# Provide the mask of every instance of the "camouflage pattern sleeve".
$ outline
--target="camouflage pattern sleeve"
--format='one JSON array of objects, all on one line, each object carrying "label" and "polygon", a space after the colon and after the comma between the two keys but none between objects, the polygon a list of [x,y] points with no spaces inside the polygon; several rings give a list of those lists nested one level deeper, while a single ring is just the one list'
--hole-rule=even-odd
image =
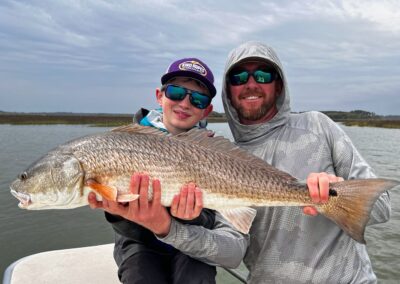
[{"label": "camouflage pattern sleeve", "polygon": [[[376,178],[376,176],[369,164],[367,163],[353,144],[351,140],[347,135],[337,124],[332,122],[334,125],[330,125],[326,128],[331,129],[330,141],[331,143],[333,165],[337,176],[341,176],[345,179],[359,179]],[[375,203],[371,213],[368,225],[370,225],[387,222],[389,220],[391,211],[389,192],[384,192]]]},{"label": "camouflage pattern sleeve", "polygon": [[239,266],[246,252],[249,242],[249,235],[244,235],[232,228],[232,226],[216,211],[214,227],[212,229],[208,229],[198,226],[183,224],[173,218],[172,220],[170,232],[166,237],[158,239],[173,246],[182,252],[194,258],[211,265],[215,265],[230,268],[235,268]]}]

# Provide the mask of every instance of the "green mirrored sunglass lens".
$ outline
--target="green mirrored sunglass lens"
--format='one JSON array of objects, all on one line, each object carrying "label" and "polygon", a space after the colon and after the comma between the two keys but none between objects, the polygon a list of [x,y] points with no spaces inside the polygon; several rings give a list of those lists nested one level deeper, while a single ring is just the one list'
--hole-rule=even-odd
[{"label": "green mirrored sunglass lens", "polygon": [[268,83],[272,81],[272,74],[271,72],[267,72],[259,70],[258,70],[254,72],[254,77],[256,81],[256,82],[261,83]]},{"label": "green mirrored sunglass lens", "polygon": [[243,72],[242,72],[234,76],[237,78],[237,82],[239,83],[243,83],[247,82],[249,75],[249,73],[245,71]]}]

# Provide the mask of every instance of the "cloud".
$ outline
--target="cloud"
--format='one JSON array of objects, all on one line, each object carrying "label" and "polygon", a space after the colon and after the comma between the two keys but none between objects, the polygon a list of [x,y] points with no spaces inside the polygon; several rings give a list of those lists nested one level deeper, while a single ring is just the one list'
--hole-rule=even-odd
[{"label": "cloud", "polygon": [[[217,89],[220,89],[226,56],[231,49],[246,40],[258,40],[268,43],[276,49],[286,69],[293,96],[293,109],[297,111],[308,109],[324,109],[334,106],[338,108],[361,108],[360,104],[371,109],[380,104],[381,113],[398,113],[399,106],[392,96],[399,93],[400,85],[395,78],[400,76],[400,71],[397,65],[400,55],[400,1],[348,1],[341,0],[269,1],[247,2],[241,1],[154,1],[103,1],[95,0],[79,1],[75,0],[11,1],[0,1],[0,109],[12,111],[44,111],[131,112],[140,106],[155,107],[154,90],[159,84],[160,77],[170,62],[176,58],[194,56],[206,61],[214,72]],[[215,103],[216,111],[224,111],[218,94]],[[390,99],[378,101],[377,93]],[[334,95],[336,89],[341,89],[343,96]],[[329,95],[336,96],[335,101],[328,99]]]}]

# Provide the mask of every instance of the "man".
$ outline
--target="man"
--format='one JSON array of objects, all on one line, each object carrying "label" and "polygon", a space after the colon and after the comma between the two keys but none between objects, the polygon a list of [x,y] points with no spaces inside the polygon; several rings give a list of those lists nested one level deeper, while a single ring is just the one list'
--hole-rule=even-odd
[{"label": "man", "polygon": [[[288,87],[282,65],[273,49],[264,44],[256,42],[248,42],[236,48],[229,54],[225,69],[222,96],[225,112],[236,143],[243,148],[302,181],[312,172],[327,172],[327,175],[310,174],[307,181],[313,201],[325,202],[328,198],[327,180],[335,180],[332,175],[350,179],[375,178],[372,170],[355,148],[342,129],[322,113],[314,112],[295,114],[290,113],[290,101]],[[249,283],[375,283],[376,279],[365,245],[356,242],[332,222],[309,207],[304,209],[305,214],[297,207],[267,207],[257,209],[257,214],[250,231],[251,240],[244,261],[249,270]],[[390,215],[390,205],[388,193],[384,192],[374,205],[369,224],[386,222]]]},{"label": "man", "polygon": [[[147,193],[150,181],[148,175],[135,173],[132,177],[131,184],[131,191],[136,194],[140,194],[140,198],[127,204],[122,204],[108,200],[98,201],[93,193],[88,197],[91,208],[103,208],[106,212],[106,218],[112,225],[115,232],[115,238],[114,257],[119,268],[118,275],[122,283],[215,283],[216,270],[214,265],[210,265],[198,260],[207,259],[209,264],[220,263],[228,267],[237,266],[243,257],[247,246],[247,238],[232,228],[220,215],[209,209],[202,209],[202,193],[194,184],[184,185],[180,195],[174,198],[169,212],[160,202],[161,186],[158,180],[152,180],[154,195],[153,202],[148,202]],[[161,79],[162,87],[156,90],[156,97],[161,109],[149,111],[143,109],[135,115],[135,121],[142,125],[154,127],[174,135],[187,131],[196,126],[200,128],[205,127],[201,121],[212,111],[211,99],[216,95],[216,90],[213,84],[214,80],[212,72],[205,63],[195,58],[186,58],[175,61],[171,64]],[[220,257],[212,250],[194,253],[195,259],[166,244],[158,239],[177,232],[184,234],[192,228],[213,229],[213,235],[216,241],[229,249],[229,253],[224,257]],[[231,247],[222,244],[226,237],[232,240]],[[185,249],[191,251],[194,243],[188,242]]]}]

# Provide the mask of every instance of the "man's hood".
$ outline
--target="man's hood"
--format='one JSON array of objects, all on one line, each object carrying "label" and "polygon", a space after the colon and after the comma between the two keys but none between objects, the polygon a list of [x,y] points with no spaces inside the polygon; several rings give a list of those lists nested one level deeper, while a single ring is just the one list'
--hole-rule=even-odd
[{"label": "man's hood", "polygon": [[[288,119],[290,112],[290,99],[285,76],[282,65],[275,51],[270,47],[262,43],[253,41],[244,43],[230,52],[225,67],[222,89],[222,97],[225,113],[227,117],[231,131],[236,142],[243,143],[251,141],[258,140],[257,138],[265,136],[274,129],[285,124]],[[252,125],[244,125],[239,122],[238,116],[236,111],[232,106],[228,94],[226,77],[228,73],[233,67],[239,63],[253,59],[261,59],[273,65],[279,73],[283,84],[282,92],[277,101],[278,113],[269,121],[264,123]]]}]

